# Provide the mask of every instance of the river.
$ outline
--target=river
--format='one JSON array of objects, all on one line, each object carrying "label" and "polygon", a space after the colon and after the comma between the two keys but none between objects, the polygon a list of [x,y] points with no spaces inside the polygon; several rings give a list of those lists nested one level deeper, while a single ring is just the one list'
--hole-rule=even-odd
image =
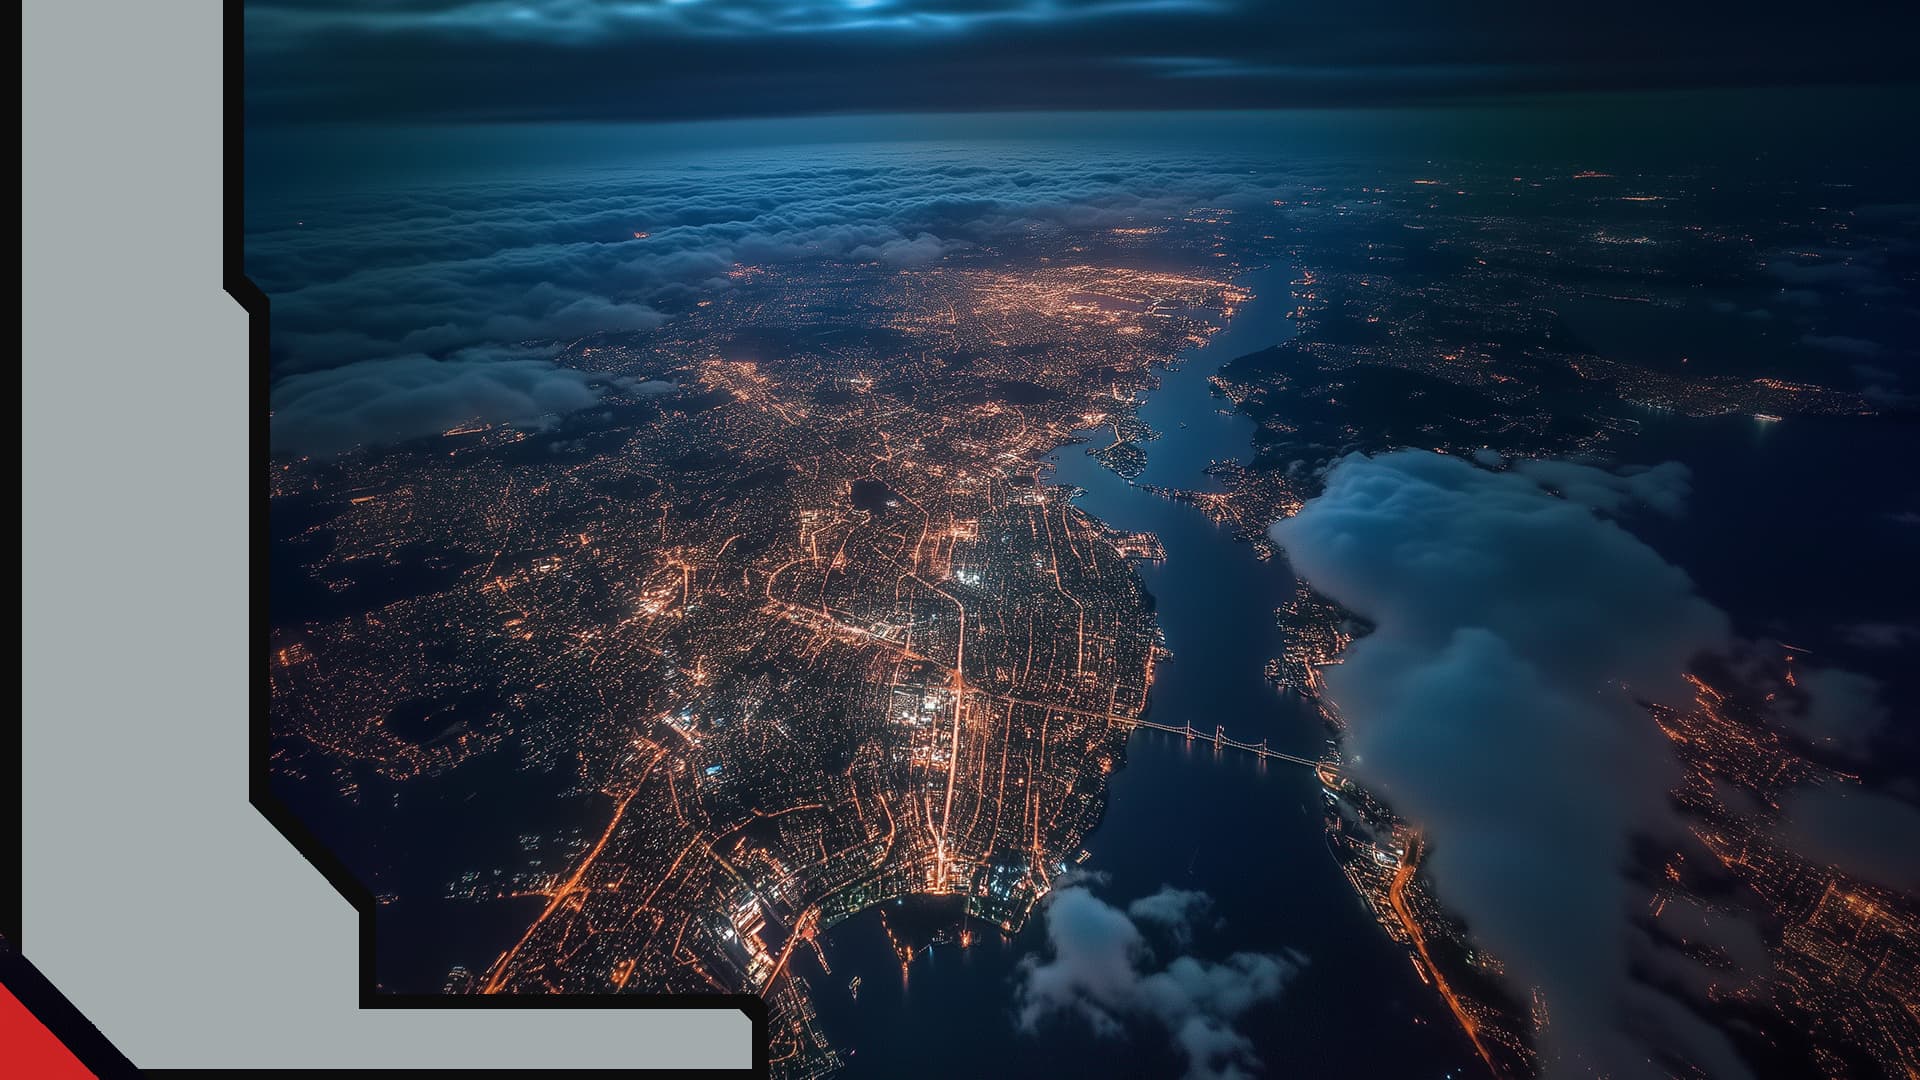
[{"label": "river", "polygon": [[[1250,1012],[1241,1022],[1272,1074],[1441,1077],[1470,1067],[1472,1052],[1400,949],[1387,940],[1345,880],[1324,844],[1319,784],[1310,770],[1143,729],[1131,737],[1126,765],[1112,779],[1105,818],[1088,839],[1085,869],[1106,876],[1095,891],[1116,906],[1169,885],[1208,892],[1219,923],[1196,936],[1195,953],[1214,960],[1236,951],[1299,950],[1309,961],[1275,1005]],[[1246,459],[1255,425],[1212,394],[1208,378],[1229,360],[1290,337],[1289,270],[1277,267],[1251,273],[1242,282],[1256,294],[1207,344],[1187,350],[1142,405],[1142,415],[1163,436],[1148,444],[1148,467],[1134,484],[1107,470],[1075,444],[1053,455],[1054,482],[1081,488],[1078,505],[1115,528],[1153,531],[1165,544],[1166,561],[1139,565],[1174,656],[1158,669],[1149,707],[1152,719],[1208,730],[1222,723],[1230,736],[1310,757],[1319,753],[1327,734],[1314,710],[1276,691],[1263,676],[1265,662],[1281,652],[1273,610],[1293,593],[1293,579],[1283,562],[1265,562],[1196,509],[1151,493],[1144,484],[1199,490],[1212,483],[1203,471],[1214,459]],[[1183,1068],[1164,1035],[1143,1029],[1123,1038],[1096,1038],[1078,1022],[1053,1024],[1030,1036],[1014,1026],[1014,985],[1021,957],[1042,951],[1046,933],[1041,912],[1011,942],[978,923],[971,947],[943,943],[922,951],[904,978],[879,922],[946,917],[912,901],[862,913],[831,931],[824,941],[832,975],[806,961],[825,1031],[859,1078],[921,1075],[935,1063],[943,1075],[1058,1076],[1064,1071],[1094,1075],[1179,1076]],[[846,988],[856,974],[862,979],[857,1000]]]}]

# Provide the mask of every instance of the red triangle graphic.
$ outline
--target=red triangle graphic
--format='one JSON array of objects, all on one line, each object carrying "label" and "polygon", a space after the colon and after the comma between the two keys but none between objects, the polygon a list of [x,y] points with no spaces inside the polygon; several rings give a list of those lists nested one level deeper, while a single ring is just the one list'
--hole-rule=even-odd
[{"label": "red triangle graphic", "polygon": [[5,986],[0,986],[0,1075],[35,1078],[39,1080],[93,1080],[93,1075]]}]

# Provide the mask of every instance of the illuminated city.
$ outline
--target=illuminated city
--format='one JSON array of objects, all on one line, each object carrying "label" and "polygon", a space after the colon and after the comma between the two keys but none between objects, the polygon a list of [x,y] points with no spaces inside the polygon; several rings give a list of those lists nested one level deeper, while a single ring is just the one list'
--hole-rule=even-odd
[{"label": "illuminated city", "polygon": [[756,994],[768,1001],[772,1076],[1061,1075],[1053,1054],[1105,1075],[1626,1076],[1920,1077],[1920,873],[1901,822],[1920,822],[1911,553],[1920,495],[1903,465],[1919,447],[1920,221],[1898,151],[1862,136],[1842,165],[1753,159],[1766,134],[1723,134],[1739,154],[1547,142],[1558,114],[1488,147],[1471,113],[1411,151],[1399,123],[1250,112],[1200,123],[1117,110],[1101,120],[931,118],[684,122],[656,143],[621,125],[516,129],[473,151],[464,132],[348,134],[391,170],[292,169],[333,149],[263,122],[246,204],[247,270],[273,300],[267,776],[274,792],[377,897],[376,987],[453,995]]}]

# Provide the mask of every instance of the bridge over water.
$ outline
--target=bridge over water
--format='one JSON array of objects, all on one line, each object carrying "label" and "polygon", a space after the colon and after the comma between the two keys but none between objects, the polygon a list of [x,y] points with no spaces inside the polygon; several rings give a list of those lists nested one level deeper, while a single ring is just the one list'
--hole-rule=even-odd
[{"label": "bridge over water", "polygon": [[1089,717],[1127,728],[1147,728],[1183,736],[1189,741],[1200,740],[1211,743],[1217,750],[1230,749],[1251,753],[1261,758],[1283,761],[1329,772],[1338,775],[1344,771],[1340,766],[1315,759],[1271,749],[1265,739],[1257,743],[1244,742],[1227,736],[1223,725],[1218,725],[1210,736],[1188,723],[1178,726],[1117,714],[1078,709],[1045,702],[998,696],[994,700],[1043,708],[1055,712]]},{"label": "bridge over water", "polygon": [[1337,766],[1314,759],[1270,749],[1265,738],[1256,744],[1237,740],[1227,736],[1223,725],[1217,725],[1211,737],[1189,724],[1177,726],[1140,719],[1112,717],[1110,721],[1129,727],[1143,727],[1184,736],[1189,742],[1199,739],[1209,742],[1217,749],[1234,749],[1254,754],[1263,759],[1274,759],[1337,773],[1342,770]]}]

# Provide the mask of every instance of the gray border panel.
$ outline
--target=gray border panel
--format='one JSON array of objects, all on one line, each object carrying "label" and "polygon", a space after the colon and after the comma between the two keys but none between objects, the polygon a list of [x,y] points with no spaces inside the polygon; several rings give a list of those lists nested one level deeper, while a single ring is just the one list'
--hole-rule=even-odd
[{"label": "gray border panel", "polygon": [[748,1067],[752,1055],[749,1017],[731,1010],[359,1010],[355,911],[247,804],[248,394],[246,314],[221,291],[222,9],[217,3],[158,4],[136,0],[30,0],[23,13],[23,763],[22,912],[27,956],[136,1063],[143,1066]]}]

